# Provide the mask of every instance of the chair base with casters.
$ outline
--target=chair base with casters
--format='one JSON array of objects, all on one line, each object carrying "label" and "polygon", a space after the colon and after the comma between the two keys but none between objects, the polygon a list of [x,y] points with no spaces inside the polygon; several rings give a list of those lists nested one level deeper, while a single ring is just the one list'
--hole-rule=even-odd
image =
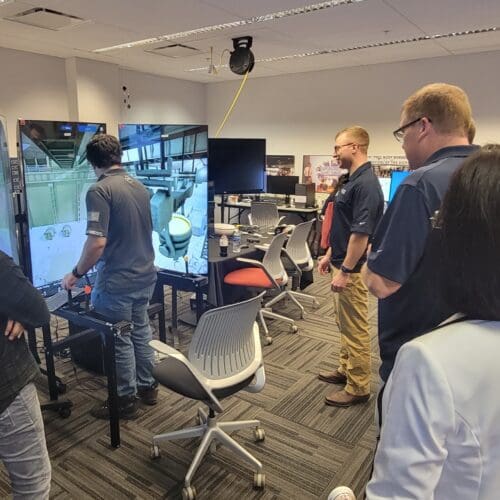
[{"label": "chair base with casters", "polygon": [[197,426],[156,435],[152,439],[151,458],[160,458],[160,442],[201,437],[201,442],[185,477],[182,495],[185,500],[193,500],[196,496],[196,491],[192,483],[193,477],[207,452],[215,452],[217,444],[226,446],[238,456],[252,465],[254,469],[254,488],[265,488],[265,477],[261,462],[252,455],[228,434],[234,431],[247,428],[253,428],[255,441],[264,441],[265,434],[258,420],[223,422],[218,420],[217,415],[223,412],[221,400],[243,390],[254,393],[261,391],[265,383],[265,374],[258,326],[255,321],[260,310],[263,294],[249,300],[207,311],[201,317],[194,333],[187,358],[174,348],[156,340],[150,342],[151,347],[166,357],[153,368],[153,375],[160,384],[177,393],[202,402],[208,406],[208,412],[199,409],[197,415]]},{"label": "chair base with casters", "polygon": [[274,305],[283,300],[288,298],[299,308],[301,315],[301,319],[305,318],[306,313],[304,307],[299,301],[299,299],[303,300],[311,304],[313,308],[319,307],[319,303],[314,296],[303,293],[290,290],[284,290],[275,297],[269,301],[264,305],[264,308],[270,308]]},{"label": "chair base with casters", "polygon": [[157,459],[161,457],[159,442],[202,437],[201,442],[185,477],[184,485],[182,496],[184,500],[193,500],[196,496],[196,490],[191,484],[194,475],[201,463],[204,456],[208,453],[215,453],[217,443],[228,447],[238,456],[255,467],[253,484],[255,488],[262,489],[265,485],[265,477],[261,462],[252,455],[229,435],[230,432],[248,428],[254,428],[254,438],[257,443],[265,440],[265,431],[260,426],[260,421],[256,420],[223,422],[219,422],[213,410],[209,408],[208,415],[202,408],[198,409],[197,421],[199,425],[189,428],[153,436],[151,451],[151,459]]}]

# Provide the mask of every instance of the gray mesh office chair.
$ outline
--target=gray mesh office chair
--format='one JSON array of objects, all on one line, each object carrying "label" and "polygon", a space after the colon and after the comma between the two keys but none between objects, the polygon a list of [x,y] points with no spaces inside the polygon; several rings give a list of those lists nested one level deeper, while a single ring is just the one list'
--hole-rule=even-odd
[{"label": "gray mesh office chair", "polygon": [[[314,265],[307,240],[311,229],[316,219],[311,220],[297,225],[289,238],[284,252],[288,257],[300,279],[301,275],[303,271],[309,271],[313,269]],[[314,296],[296,291],[285,289],[281,293],[265,304],[265,308],[274,306],[273,305],[286,298],[290,299],[298,306],[301,311],[301,317],[303,318],[305,314],[304,308],[298,299],[304,300],[309,303],[314,307],[318,307],[319,303]]]},{"label": "gray mesh office chair", "polygon": [[274,228],[278,226],[284,218],[284,216],[280,217],[278,211],[276,203],[270,202],[252,202],[249,217],[250,224],[258,226],[259,228],[268,232],[274,231]]},{"label": "gray mesh office chair", "polygon": [[201,437],[200,445],[185,477],[185,485],[182,493],[183,499],[192,500],[196,497],[196,490],[190,483],[204,456],[208,450],[215,451],[215,441],[226,446],[255,467],[254,487],[262,489],[265,485],[265,476],[262,471],[262,464],[252,455],[234,440],[228,433],[245,428],[254,428],[254,437],[256,441],[264,441],[265,434],[258,420],[219,422],[215,415],[224,411],[220,400],[241,391],[258,392],[263,388],[265,381],[265,374],[258,327],[255,320],[261,305],[263,294],[249,300],[211,310],[202,315],[194,333],[187,358],[177,350],[157,340],[150,341],[150,345],[165,358],[153,369],[153,374],[160,384],[186,397],[204,402],[208,407],[208,414],[202,409],[198,410],[197,426],[153,436],[150,458],[160,458],[159,444],[163,441]]},{"label": "gray mesh office chair", "polygon": [[[261,290],[277,291],[279,294],[286,285],[288,281],[288,276],[281,259],[281,255],[287,235],[282,233],[277,235],[272,239],[270,244],[264,249],[265,253],[262,261],[245,258],[236,258],[240,262],[252,265],[252,267],[241,268],[226,274],[223,282],[230,285],[254,288]],[[266,305],[266,308],[262,308],[259,312],[259,318],[264,331],[266,344],[271,344],[273,340],[269,333],[265,318],[273,319],[288,323],[292,332],[297,332],[298,329],[293,319],[276,313],[271,310],[270,306]]]}]

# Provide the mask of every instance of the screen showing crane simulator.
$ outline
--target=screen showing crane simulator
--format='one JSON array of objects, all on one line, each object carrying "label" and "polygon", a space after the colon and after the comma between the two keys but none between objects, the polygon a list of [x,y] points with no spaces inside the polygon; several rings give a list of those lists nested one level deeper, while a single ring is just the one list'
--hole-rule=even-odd
[{"label": "screen showing crane simulator", "polygon": [[85,199],[89,186],[96,181],[95,174],[86,157],[86,146],[95,135],[106,131],[105,124],[95,123],[19,120],[19,150],[24,179],[24,200],[28,226],[28,246],[25,272],[32,279],[32,283],[45,295],[51,295],[57,291],[63,276],[72,269],[78,260],[86,238],[86,222],[87,215]]},{"label": "screen showing crane simulator", "polygon": [[204,125],[186,125],[120,124],[119,129],[119,137],[122,147],[122,165],[131,175],[139,180],[149,190],[153,227],[153,243],[155,254],[155,264],[159,269],[199,275],[208,275],[208,244],[207,237],[208,215],[208,161],[207,146],[208,128]]},{"label": "screen showing crane simulator", "polygon": [[18,251],[14,217],[14,212],[12,191],[10,169],[10,164],[8,148],[6,124],[4,118],[0,115],[0,250],[12,257],[15,262],[19,263]]}]

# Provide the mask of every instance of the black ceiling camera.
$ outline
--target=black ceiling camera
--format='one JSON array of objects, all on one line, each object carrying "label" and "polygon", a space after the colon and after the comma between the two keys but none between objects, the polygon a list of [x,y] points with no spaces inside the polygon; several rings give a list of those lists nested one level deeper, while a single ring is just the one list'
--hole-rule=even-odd
[{"label": "black ceiling camera", "polygon": [[233,38],[233,43],[234,51],[230,53],[229,66],[232,72],[239,75],[243,75],[253,69],[255,62],[254,56],[250,49],[253,40],[251,36],[246,36],[244,37]]}]

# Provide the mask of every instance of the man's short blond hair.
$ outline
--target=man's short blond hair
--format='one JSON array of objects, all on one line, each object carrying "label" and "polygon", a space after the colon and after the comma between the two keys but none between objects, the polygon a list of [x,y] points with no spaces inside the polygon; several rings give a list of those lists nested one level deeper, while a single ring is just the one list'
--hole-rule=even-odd
[{"label": "man's short blond hair", "polygon": [[345,128],[341,130],[336,134],[335,139],[336,139],[343,134],[347,135],[352,142],[358,145],[361,151],[367,153],[370,140],[368,132],[363,128],[359,126],[351,126]]},{"label": "man's short blond hair", "polygon": [[435,130],[440,134],[456,134],[467,137],[471,127],[472,119],[472,113],[470,103],[467,94],[460,88],[454,85],[443,83],[433,83],[420,88],[405,101],[402,108],[402,112],[408,122],[420,118],[427,117],[431,122]]}]

